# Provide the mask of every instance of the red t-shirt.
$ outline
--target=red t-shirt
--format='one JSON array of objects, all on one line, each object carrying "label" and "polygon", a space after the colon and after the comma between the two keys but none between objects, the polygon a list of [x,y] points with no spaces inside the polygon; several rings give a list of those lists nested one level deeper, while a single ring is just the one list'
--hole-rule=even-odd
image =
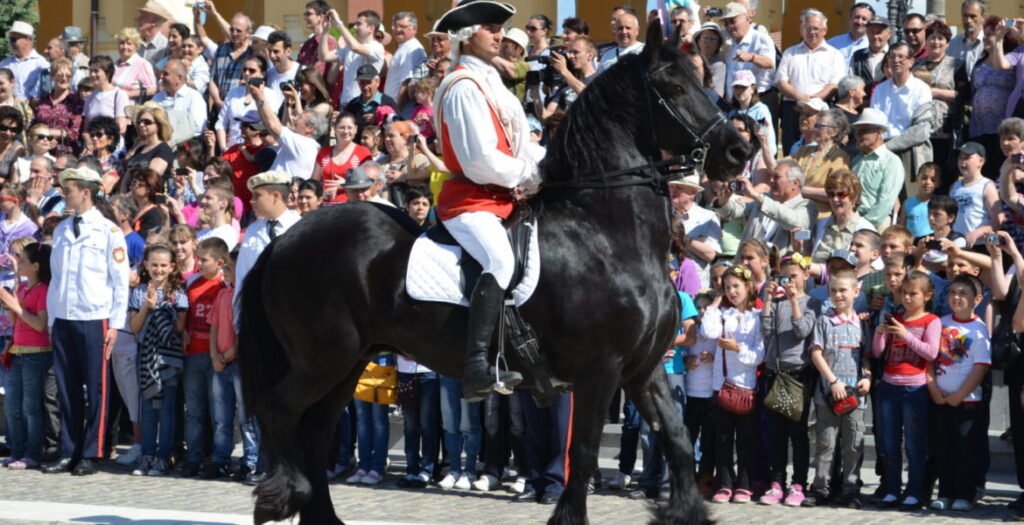
[{"label": "red t-shirt", "polygon": [[247,181],[253,176],[260,172],[260,166],[255,162],[249,161],[243,153],[241,148],[245,148],[250,157],[255,158],[258,153],[267,146],[253,147],[242,144],[236,144],[228,149],[221,157],[233,167],[233,175],[232,180],[235,196],[241,199],[244,209],[244,213],[249,213],[251,206],[251,193],[248,188]]},{"label": "red t-shirt", "polygon": [[212,315],[210,319],[211,326],[216,327],[218,332],[217,342],[217,351],[222,354],[229,348],[235,344],[235,332],[233,316],[233,288],[226,287],[219,291],[214,303]]},{"label": "red t-shirt", "polygon": [[[46,310],[46,301],[48,288],[47,284],[41,282],[30,288],[24,282],[18,285],[16,295],[24,311],[34,316]],[[37,331],[21,319],[21,317],[17,317],[14,322],[13,345],[33,347],[47,347],[51,346],[50,338],[46,330]]]},{"label": "red t-shirt", "polygon": [[189,335],[189,342],[185,352],[188,356],[206,353],[210,351],[210,323],[214,302],[219,292],[227,287],[222,278],[208,279],[198,275],[187,287],[187,293],[189,305],[186,321],[186,329]]},{"label": "red t-shirt", "polygon": [[[340,163],[333,162],[333,146],[326,146],[320,149],[315,162],[322,167],[323,181],[338,180],[344,180],[349,169],[356,168],[371,157],[372,153],[365,147],[361,145],[356,145],[349,157]],[[338,203],[347,202],[347,197],[344,191],[339,188],[338,194],[329,202]]]},{"label": "red t-shirt", "polygon": [[[906,376],[912,376],[924,374],[928,363],[926,359],[909,347],[905,339],[900,337],[893,337],[884,370],[887,375]],[[930,324],[939,320],[938,316],[929,313],[911,321],[904,321],[902,313],[894,315],[896,320],[903,324],[907,331],[923,341],[925,340],[925,333]]]}]

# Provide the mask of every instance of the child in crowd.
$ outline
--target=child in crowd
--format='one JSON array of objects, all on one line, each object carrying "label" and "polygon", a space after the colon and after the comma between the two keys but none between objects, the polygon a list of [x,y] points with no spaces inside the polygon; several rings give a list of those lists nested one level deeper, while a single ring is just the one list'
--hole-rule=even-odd
[{"label": "child in crowd", "polygon": [[[354,399],[357,424],[357,452],[359,469],[346,480],[348,484],[378,485],[383,479],[387,461],[390,429],[388,418],[389,405],[385,403],[369,402],[359,399]],[[389,354],[374,358],[374,363],[383,366],[396,366],[395,355]],[[475,475],[467,481],[465,488],[459,485],[460,489],[469,490],[469,483],[475,480]],[[476,410],[478,424],[480,411]],[[473,407],[479,409],[479,403]],[[474,451],[479,454],[479,447]]]},{"label": "child in crowd", "polygon": [[949,287],[948,302],[953,313],[942,318],[942,333],[938,355],[928,368],[928,391],[935,406],[933,412],[937,419],[935,447],[938,465],[939,483],[939,497],[932,502],[931,508],[937,510],[970,511],[973,507],[979,484],[984,481],[984,466],[988,463],[983,442],[987,439],[986,410],[983,400],[981,384],[991,365],[990,338],[988,328],[973,311],[982,300],[982,284],[977,278],[967,275],[959,275],[953,279]]},{"label": "child in crowd", "polygon": [[380,127],[375,125],[368,125],[362,131],[360,135],[360,144],[370,151],[370,155],[369,160],[379,163],[386,163],[387,157],[387,153],[381,150],[382,142],[382,132]]},{"label": "child in crowd", "polygon": [[192,138],[179,143],[175,150],[176,166],[168,186],[169,197],[174,198],[184,205],[195,205],[204,191],[203,180],[203,164],[206,159],[203,141],[199,138]]},{"label": "child in crowd", "polygon": [[165,245],[154,244],[147,247],[139,274],[139,285],[131,289],[128,306],[131,329],[139,338],[139,359],[141,400],[142,458],[131,474],[137,476],[163,476],[169,472],[171,452],[174,446],[176,419],[176,404],[179,376],[182,370],[182,337],[188,309],[188,299],[183,287],[184,281],[178,269],[171,249]]},{"label": "child in crowd", "polygon": [[966,238],[952,228],[958,219],[959,207],[956,200],[949,196],[943,195],[935,195],[928,201],[928,218],[929,226],[932,230],[931,236],[926,236],[924,240],[936,240],[947,239],[962,247],[967,247]]},{"label": "child in crowd", "polygon": [[228,252],[232,251],[239,242],[239,230],[232,222],[234,218],[232,204],[234,196],[233,187],[229,181],[222,179],[214,179],[206,190],[200,202],[200,207],[205,218],[205,225],[195,236],[200,242],[209,238],[219,238],[225,242]]},{"label": "child in crowd", "polygon": [[967,142],[959,148],[958,165],[962,178],[953,183],[949,195],[958,203],[958,213],[952,229],[967,238],[967,246],[971,246],[984,235],[993,231],[992,224],[1000,224],[1002,220],[1002,211],[995,183],[983,176],[982,169],[985,163],[986,152],[983,146],[975,142]]},{"label": "child in crowd", "polygon": [[855,310],[859,312],[867,312],[869,308],[867,291],[882,283],[884,277],[875,270],[874,263],[879,257],[882,238],[875,230],[862,229],[854,233],[850,246],[850,250],[857,262],[855,270],[861,290],[854,305]]},{"label": "child in crowd", "polygon": [[51,275],[50,266],[50,245],[32,243],[24,247],[16,256],[18,276],[22,279],[13,295],[7,288],[0,287],[0,302],[14,323],[13,342],[7,351],[10,355],[10,364],[6,374],[4,405],[7,419],[7,433],[11,456],[0,461],[0,465],[16,470],[39,468],[44,445],[45,387],[47,374],[53,363],[53,353],[47,329],[46,297]]},{"label": "child in crowd", "polygon": [[412,81],[409,86],[410,95],[416,103],[412,114],[412,119],[419,127],[419,133],[429,142],[433,141],[436,136],[432,122],[434,115],[433,101],[434,95],[439,83],[431,78],[427,77],[418,80]]},{"label": "child in crowd", "polygon": [[199,474],[203,462],[208,455],[207,437],[210,433],[210,385],[213,379],[213,370],[209,356],[210,350],[210,317],[216,297],[226,287],[220,273],[229,251],[224,241],[216,237],[211,237],[199,243],[196,254],[200,271],[187,279],[186,291],[188,299],[188,313],[186,323],[185,353],[183,382],[185,407],[185,437],[187,454],[182,472],[183,477],[193,477]]},{"label": "child in crowd", "polygon": [[[764,347],[760,329],[760,312],[754,307],[757,296],[753,274],[749,268],[741,265],[729,267],[723,279],[725,296],[734,307],[721,309],[722,297],[717,297],[707,309],[699,330],[705,339],[718,340],[715,352],[712,386],[717,396],[726,382],[737,388],[753,390],[756,385],[756,368],[764,359]],[[740,415],[728,411],[718,402],[712,408],[716,438],[715,451],[718,490],[711,500],[716,503],[750,503],[752,495],[749,474],[753,467],[757,433],[755,413]],[[734,464],[734,449],[739,462]]]},{"label": "child in crowd", "polygon": [[928,220],[928,205],[936,189],[941,183],[941,169],[938,163],[929,162],[921,165],[917,175],[918,191],[916,195],[907,198],[900,210],[898,223],[908,229],[912,234],[913,239],[932,234],[932,230]]},{"label": "child in crowd", "polygon": [[[233,300],[235,281],[235,266],[238,255],[237,250],[230,252],[229,256],[216,260],[221,266],[221,278],[225,286],[219,290],[212,306],[208,321],[210,325],[209,342],[209,353],[214,373],[211,388],[211,402],[214,420],[213,445],[211,460],[200,475],[204,479],[216,479],[228,477],[231,473],[231,454],[234,447],[234,424],[236,412],[242,429],[251,428],[253,424],[247,417],[242,399],[241,382],[236,361],[237,354],[236,337],[234,323]],[[250,464],[255,465],[257,454],[255,443],[251,438],[252,434],[242,431],[243,455]]]},{"label": "child in crowd", "polygon": [[[784,373],[806,386],[810,385],[815,375],[806,354],[806,340],[811,334],[820,304],[805,294],[804,288],[809,275],[810,258],[797,255],[783,258],[779,266],[779,279],[769,281],[764,287],[764,306],[760,323],[762,335],[766,343],[765,360],[766,369],[764,392],[770,391],[774,382]],[[804,502],[809,466],[808,418],[810,398],[805,395],[801,420],[795,421],[774,411],[768,410],[772,430],[770,458],[771,484],[769,490],[758,500],[761,504],[776,505],[782,502],[787,506],[798,507]],[[790,444],[793,449],[793,477],[788,493],[784,493]]]},{"label": "child in crowd", "polygon": [[774,127],[767,124],[773,120],[769,109],[766,104],[760,101],[755,78],[752,72],[746,71],[737,71],[732,82],[733,96],[729,103],[732,109],[728,115],[729,119],[738,114],[746,115],[759,124],[761,129],[766,130],[767,144],[763,144],[762,147],[769,147],[772,157],[776,156],[777,144]]},{"label": "child in crowd", "polygon": [[705,293],[697,295],[695,302],[699,315],[695,320],[696,342],[688,347],[685,376],[686,408],[683,418],[695,451],[699,442],[700,455],[697,476],[699,491],[704,495],[709,495],[713,481],[715,464],[714,446],[714,434],[712,420],[712,385],[714,360],[717,344],[715,339],[704,337],[699,329],[707,308],[714,302],[712,294]]},{"label": "child in crowd", "polygon": [[[873,340],[873,354],[882,359],[884,370],[882,381],[878,385],[878,408],[880,415],[880,446],[885,468],[882,505],[889,508],[899,506],[907,510],[919,509],[928,495],[923,494],[927,441],[928,394],[926,384],[926,367],[938,354],[941,326],[939,318],[925,309],[934,294],[934,287],[928,274],[915,270],[911,272],[900,288],[899,294],[904,311],[887,316],[875,333]],[[907,486],[901,502],[902,442],[906,447],[909,465],[909,476]]]},{"label": "child in crowd", "polygon": [[[841,271],[832,275],[829,284],[829,292],[833,309],[816,321],[810,345],[810,358],[821,377],[813,389],[816,415],[816,475],[806,504],[816,505],[829,498],[830,479],[837,432],[840,438],[841,452],[842,492],[834,497],[835,502],[857,508],[861,505],[858,485],[858,467],[864,430],[864,397],[870,389],[870,374],[864,350],[861,323],[853,307],[853,302],[859,292],[856,274],[851,271]],[[858,409],[838,415],[833,409],[835,403],[849,396],[848,388],[854,388],[858,396]]]},{"label": "child in crowd", "polygon": [[764,242],[758,239],[745,239],[739,245],[735,259],[736,264],[742,265],[750,270],[755,287],[755,298],[760,304],[760,291],[767,282],[770,268],[769,248]]},{"label": "child in crowd", "polygon": [[178,224],[171,228],[167,236],[167,238],[174,254],[176,267],[181,274],[183,279],[187,279],[198,271],[198,265],[196,260],[195,251],[197,244],[197,239],[195,230],[190,226],[186,224]]}]

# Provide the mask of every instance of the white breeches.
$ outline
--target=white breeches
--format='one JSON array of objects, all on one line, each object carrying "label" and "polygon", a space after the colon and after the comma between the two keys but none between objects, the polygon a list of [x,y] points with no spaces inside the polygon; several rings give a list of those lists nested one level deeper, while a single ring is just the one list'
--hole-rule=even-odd
[{"label": "white breeches", "polygon": [[490,273],[503,289],[507,289],[513,276],[515,260],[513,251],[505,229],[500,218],[489,212],[480,211],[463,213],[449,220],[443,221],[444,225],[455,239],[482,267],[482,273]]}]

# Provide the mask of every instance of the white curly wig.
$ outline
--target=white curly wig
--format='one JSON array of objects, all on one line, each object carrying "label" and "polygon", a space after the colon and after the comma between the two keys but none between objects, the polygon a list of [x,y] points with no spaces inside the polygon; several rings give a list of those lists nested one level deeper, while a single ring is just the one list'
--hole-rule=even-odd
[{"label": "white curly wig", "polygon": [[454,32],[449,31],[448,33],[451,45],[450,48],[450,56],[452,63],[450,67],[454,69],[458,65],[461,54],[460,50],[462,44],[468,41],[482,26],[480,23],[475,25],[464,27]]}]

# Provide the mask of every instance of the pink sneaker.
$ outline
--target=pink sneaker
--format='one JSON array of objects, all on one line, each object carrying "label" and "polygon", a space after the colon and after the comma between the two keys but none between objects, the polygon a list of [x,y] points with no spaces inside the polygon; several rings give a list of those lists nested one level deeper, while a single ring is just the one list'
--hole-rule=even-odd
[{"label": "pink sneaker", "polygon": [[759,504],[764,505],[776,505],[781,502],[785,495],[780,484],[776,482],[772,482],[769,490],[765,492],[759,500]]},{"label": "pink sneaker", "polygon": [[784,505],[791,507],[800,507],[803,502],[804,502],[805,498],[802,485],[798,484],[792,484],[787,495],[785,496]]},{"label": "pink sneaker", "polygon": [[734,493],[731,502],[738,504],[743,504],[750,503],[753,494],[750,490],[742,489],[737,489]]},{"label": "pink sneaker", "polygon": [[712,503],[724,504],[729,502],[733,494],[731,489],[725,488],[720,488],[711,499]]}]

